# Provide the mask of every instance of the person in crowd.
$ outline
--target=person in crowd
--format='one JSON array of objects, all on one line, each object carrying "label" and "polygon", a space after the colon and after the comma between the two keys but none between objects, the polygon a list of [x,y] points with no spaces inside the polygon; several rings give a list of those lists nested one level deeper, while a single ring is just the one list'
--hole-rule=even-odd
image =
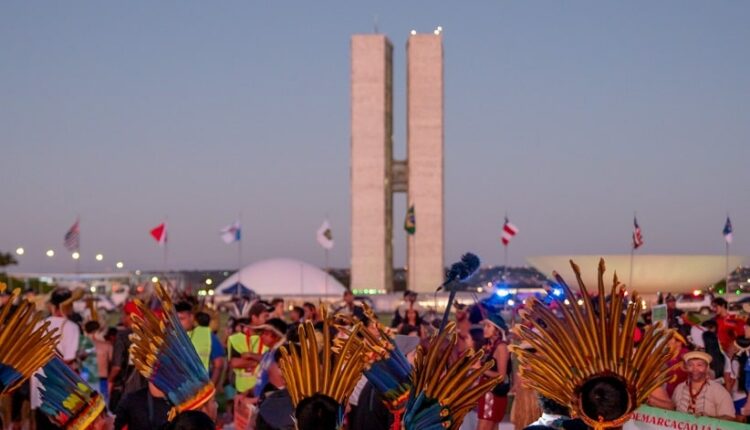
[{"label": "person in crowd", "polygon": [[339,406],[334,399],[322,394],[313,394],[312,396],[304,398],[300,401],[295,410],[295,416],[297,423],[298,430],[333,430],[337,429]]},{"label": "person in crowd", "polygon": [[108,385],[108,376],[110,367],[112,362],[113,350],[112,342],[106,338],[106,334],[101,330],[100,323],[92,320],[84,323],[84,331],[86,335],[93,343],[97,366],[97,374],[99,381],[99,392],[103,394],[107,398],[109,392]]},{"label": "person in crowd", "polygon": [[301,307],[297,306],[294,306],[290,312],[290,323],[293,325],[298,325],[303,319],[305,314],[305,310]]},{"label": "person in crowd", "polygon": [[[738,390],[743,391],[745,395],[745,401],[735,402],[735,408],[739,407],[737,415],[744,417],[746,422],[750,422],[750,336],[745,336],[736,340],[737,351],[735,355],[739,364],[739,371],[737,377],[737,386]],[[746,325],[750,328],[750,319]]]},{"label": "person in crowd", "polygon": [[[81,295],[75,295],[69,289],[58,287],[51,293],[48,305],[50,316],[44,320],[49,323],[49,328],[58,330],[60,337],[57,346],[57,350],[64,364],[72,369],[77,370],[77,358],[81,333],[78,325],[69,320],[68,316],[72,313],[72,303]],[[39,393],[40,384],[37,378],[32,378],[30,382],[31,396],[31,408],[35,413],[37,430],[54,429],[56,427],[45,414],[39,410],[42,403]]]},{"label": "person in crowd", "polygon": [[569,408],[554,401],[540,394],[537,394],[538,404],[541,411],[541,416],[535,421],[526,426],[523,430],[547,430],[551,429],[558,430],[571,430],[575,428],[586,429],[587,427],[579,420],[575,420],[570,417],[570,412]]},{"label": "person in crowd", "polygon": [[162,430],[216,430],[216,425],[212,419],[206,414],[204,412],[191,410],[192,411],[186,411],[179,414],[167,425]]},{"label": "person in crowd", "polygon": [[269,318],[277,318],[282,320],[286,320],[285,309],[285,304],[284,299],[280,298],[275,298],[271,300],[270,304],[273,309],[269,315]]},{"label": "person in crowd", "polygon": [[708,330],[703,333],[704,352],[712,357],[709,368],[710,373],[709,374],[710,378],[723,385],[723,378],[725,366],[725,357],[721,349],[717,335],[717,333],[711,330]]},{"label": "person in crowd", "polygon": [[115,430],[142,430],[159,429],[168,422],[168,413],[172,406],[169,402],[164,393],[151,383],[147,383],[147,386],[143,388],[125,395],[118,404],[115,414]]},{"label": "person in crowd", "polygon": [[297,430],[293,418],[295,409],[292,403],[288,390],[281,389],[268,394],[264,400],[259,406],[255,426],[255,430]]},{"label": "person in crowd", "polygon": [[219,380],[223,371],[225,351],[216,334],[210,329],[211,319],[210,315],[204,312],[193,313],[193,305],[186,301],[176,303],[175,308],[181,324],[183,328],[187,333],[204,367],[209,373],[214,384],[219,387]]},{"label": "person in crowd", "polygon": [[401,323],[397,328],[397,333],[401,335],[415,336],[421,339],[425,338],[424,328],[422,323],[422,319],[416,309],[410,308],[405,311],[405,315]]},{"label": "person in crowd", "polygon": [[724,298],[719,297],[712,299],[712,309],[715,314],[714,320],[716,321],[718,339],[722,349],[726,350],[734,340],[736,338],[744,335],[744,321],[736,316],[729,314],[727,301]]},{"label": "person in crowd", "polygon": [[279,356],[278,351],[279,347],[285,342],[288,326],[281,318],[270,318],[266,323],[256,328],[261,332],[260,336],[261,342],[265,351],[255,372],[257,379],[254,389],[254,397],[259,398],[267,391],[275,391],[284,387],[284,381],[278,363]]},{"label": "person in crowd", "polygon": [[304,317],[303,321],[310,321],[314,323],[314,324],[318,323],[322,321],[322,319],[317,310],[315,305],[310,302],[305,302],[303,305],[304,313]]},{"label": "person in crowd", "polygon": [[724,351],[725,357],[724,382],[724,386],[732,396],[735,408],[735,415],[742,416],[741,410],[747,402],[748,394],[745,387],[746,380],[740,381],[742,374],[744,365],[747,364],[745,354],[745,361],[741,363],[742,357],[742,353],[748,351],[743,351],[741,344],[747,343],[745,337],[739,337]]},{"label": "person in crowd", "polygon": [[678,363],[682,363],[684,354],[688,353],[687,343],[684,337],[678,333],[676,333],[669,341],[671,356],[666,365],[669,367],[674,369],[669,372],[672,376],[671,380],[666,385],[666,390],[670,399],[676,386],[687,379],[688,375],[683,366],[673,367]]},{"label": "person in crowd", "polygon": [[507,395],[510,389],[510,355],[505,335],[507,327],[502,317],[496,313],[488,314],[484,322],[484,336],[487,341],[485,348],[485,360],[494,359],[494,366],[489,370],[485,372],[485,376],[490,377],[505,375],[504,380],[479,399],[478,408],[478,421],[477,430],[493,430],[498,428],[498,423],[502,422],[505,414],[508,400]]},{"label": "person in crowd", "polygon": [[227,345],[229,361],[229,366],[234,372],[234,384],[236,392],[233,405],[235,424],[238,429],[244,426],[249,417],[249,409],[250,400],[253,396],[253,389],[257,382],[257,376],[255,370],[262,358],[262,354],[268,349],[261,340],[260,333],[257,328],[265,324],[272,309],[265,303],[260,301],[252,305],[249,311],[249,325],[240,324],[241,331],[233,334],[228,339]]},{"label": "person in crowd", "polygon": [[409,290],[405,290],[403,294],[403,303],[395,310],[393,320],[392,318],[391,327],[394,328],[398,327],[403,321],[402,321],[405,317],[407,309],[414,309],[420,314],[422,310],[417,301],[418,296],[417,293]]},{"label": "person in crowd", "polygon": [[672,293],[668,293],[665,298],[665,302],[667,309],[667,323],[669,328],[676,330],[684,336],[687,334],[682,330],[686,330],[689,327],[683,322],[684,311],[677,308],[677,302],[676,298]]},{"label": "person in crowd", "polygon": [[363,308],[361,304],[355,300],[354,294],[349,290],[345,290],[342,297],[342,301],[336,309],[336,312],[346,315],[353,315],[358,316],[363,314]]},{"label": "person in crowd", "polygon": [[123,306],[122,325],[118,329],[113,346],[111,370],[108,375],[108,385],[110,392],[109,399],[109,410],[115,411],[121,398],[130,393],[146,387],[146,380],[136,370],[130,358],[129,347],[130,349],[130,336],[132,332],[133,314],[141,314],[133,301],[129,301]]},{"label": "person in crowd", "polygon": [[731,395],[722,385],[709,378],[709,366],[713,358],[703,351],[691,351],[684,355],[683,359],[688,373],[688,379],[677,386],[674,391],[672,398],[678,412],[684,412],[699,416],[705,416],[730,420],[735,419],[735,410]]}]

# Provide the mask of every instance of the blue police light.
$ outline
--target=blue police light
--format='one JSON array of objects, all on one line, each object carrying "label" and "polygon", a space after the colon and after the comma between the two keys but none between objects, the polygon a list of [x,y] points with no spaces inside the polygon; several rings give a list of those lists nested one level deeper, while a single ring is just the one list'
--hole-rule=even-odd
[{"label": "blue police light", "polygon": [[555,288],[552,290],[552,294],[556,297],[560,297],[563,296],[564,291],[560,288]]},{"label": "blue police light", "polygon": [[504,288],[498,288],[496,291],[496,295],[501,298],[504,298],[510,295],[510,291],[508,289]]}]

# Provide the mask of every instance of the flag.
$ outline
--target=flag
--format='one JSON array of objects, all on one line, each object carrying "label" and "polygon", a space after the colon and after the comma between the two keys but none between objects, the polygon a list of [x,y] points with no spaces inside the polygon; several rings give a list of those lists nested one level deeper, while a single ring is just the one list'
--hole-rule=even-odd
[{"label": "flag", "polygon": [[644,244],[644,242],[641,230],[637,221],[636,217],[634,217],[634,231],[632,235],[633,245],[632,243],[633,249],[637,249]]},{"label": "flag", "polygon": [[221,231],[221,237],[223,241],[227,244],[233,243],[241,240],[241,227],[239,221],[235,221],[234,223],[225,227]]},{"label": "flag", "polygon": [[731,243],[733,238],[732,233],[733,231],[731,222],[729,216],[727,216],[726,222],[723,230],[723,234],[726,242],[729,244]]},{"label": "flag", "polygon": [[159,245],[165,245],[167,241],[167,232],[166,223],[164,222],[159,225],[150,231],[151,236],[157,241]]},{"label": "flag", "polygon": [[71,227],[66,233],[64,237],[64,247],[70,251],[75,251],[79,250],[80,246],[80,238],[79,221],[77,218],[75,222]]},{"label": "flag", "polygon": [[411,205],[408,210],[405,219],[404,224],[404,228],[406,232],[410,235],[415,234],[416,228],[415,210],[413,205]]},{"label": "flag", "polygon": [[518,232],[517,227],[510,223],[507,217],[505,217],[505,221],[503,227],[501,236],[501,240],[504,246],[508,246],[510,241]]},{"label": "flag", "polygon": [[319,243],[324,249],[329,250],[333,248],[334,244],[333,238],[330,225],[328,221],[329,220],[325,220],[317,232],[317,239]]}]

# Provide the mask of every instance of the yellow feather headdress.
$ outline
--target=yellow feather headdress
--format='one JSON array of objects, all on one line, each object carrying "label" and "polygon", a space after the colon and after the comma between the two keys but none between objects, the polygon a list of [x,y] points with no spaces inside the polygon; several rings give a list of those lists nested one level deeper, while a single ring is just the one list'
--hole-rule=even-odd
[{"label": "yellow feather headdress", "polygon": [[[21,291],[15,288],[8,302],[0,311],[0,394],[10,393],[16,389],[28,379],[30,375],[54,357],[56,345],[59,338],[57,329],[49,330],[49,322],[41,323],[41,318],[33,304],[24,300],[15,309],[12,303],[16,301]],[[4,291],[7,287],[4,283],[0,283],[0,291]]]},{"label": "yellow feather headdress", "polygon": [[[619,283],[615,274],[609,298],[606,297],[604,282],[605,262],[601,259],[598,268],[598,299],[591,298],[582,280],[579,267],[572,261],[570,262],[578,281],[583,304],[577,307],[577,298],[557,272],[555,276],[570,304],[560,308],[561,318],[536,299],[532,299],[526,311],[522,313],[523,324],[516,325],[512,331],[522,340],[529,343],[535,352],[512,346],[511,350],[518,356],[521,375],[529,386],[546,397],[571,408],[572,415],[581,419],[588,425],[596,429],[621,426],[638,406],[643,403],[654,389],[668,381],[670,368],[666,366],[670,354],[667,342],[673,333],[659,324],[648,327],[639,344],[635,346],[633,336],[641,310],[640,297],[634,292],[628,303],[624,286]],[[627,400],[627,405],[620,405],[621,415],[600,417],[590,405],[596,395],[591,389],[602,381],[616,385]]]},{"label": "yellow feather headdress", "polygon": [[361,323],[357,323],[352,327],[348,337],[337,345],[332,338],[331,333],[333,318],[327,315],[322,307],[324,319],[322,338],[322,345],[319,345],[312,322],[306,321],[298,327],[300,346],[281,346],[280,367],[285,380],[293,405],[297,406],[301,400],[316,394],[322,394],[331,398],[342,406],[341,414],[355,386],[362,374],[364,366],[363,354],[365,346],[358,336],[362,327]]},{"label": "yellow feather headdress", "polygon": [[466,414],[475,407],[480,397],[489,391],[503,379],[504,375],[482,379],[483,374],[494,366],[494,359],[487,360],[484,364],[480,364],[484,355],[483,351],[466,350],[452,365],[447,362],[457,342],[455,323],[451,322],[446,326],[445,330],[431,339],[429,346],[426,350],[419,346],[417,350],[413,374],[413,383],[403,420],[405,430],[418,430],[428,428],[443,428],[455,430],[460,427]]}]

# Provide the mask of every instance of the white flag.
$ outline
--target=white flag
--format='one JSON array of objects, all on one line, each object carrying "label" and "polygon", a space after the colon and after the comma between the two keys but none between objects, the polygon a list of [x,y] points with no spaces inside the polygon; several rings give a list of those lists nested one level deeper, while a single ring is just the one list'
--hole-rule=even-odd
[{"label": "white flag", "polygon": [[228,244],[241,240],[241,227],[239,221],[235,221],[234,223],[225,227],[221,231],[221,237],[224,242]]},{"label": "white flag", "polygon": [[319,243],[324,249],[329,250],[333,248],[334,244],[333,238],[329,222],[325,220],[317,232],[317,239]]}]

